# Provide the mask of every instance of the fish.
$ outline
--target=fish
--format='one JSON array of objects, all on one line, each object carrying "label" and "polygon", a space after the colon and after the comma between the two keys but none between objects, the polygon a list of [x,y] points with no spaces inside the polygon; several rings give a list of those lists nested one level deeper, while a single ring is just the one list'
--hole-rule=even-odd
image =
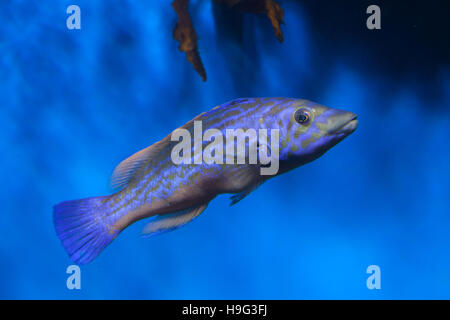
[{"label": "fish", "polygon": [[139,220],[149,218],[149,222],[142,231],[144,238],[177,229],[199,216],[213,199],[222,194],[232,194],[230,205],[236,204],[268,180],[315,160],[356,130],[358,124],[357,115],[352,112],[327,107],[308,100],[291,98],[239,98],[220,105],[199,115],[159,141],[125,159],[114,170],[111,180],[114,192],[109,195],[62,202],[53,207],[53,221],[57,235],[71,260],[80,265],[90,263],[127,227]]}]

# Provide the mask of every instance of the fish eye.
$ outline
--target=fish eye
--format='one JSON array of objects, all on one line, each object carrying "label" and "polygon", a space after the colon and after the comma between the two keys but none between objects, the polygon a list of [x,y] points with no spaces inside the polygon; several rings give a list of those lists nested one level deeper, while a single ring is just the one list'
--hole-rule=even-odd
[{"label": "fish eye", "polygon": [[296,111],[294,115],[295,120],[300,124],[304,125],[308,124],[311,118],[310,111],[304,108],[301,108]]}]

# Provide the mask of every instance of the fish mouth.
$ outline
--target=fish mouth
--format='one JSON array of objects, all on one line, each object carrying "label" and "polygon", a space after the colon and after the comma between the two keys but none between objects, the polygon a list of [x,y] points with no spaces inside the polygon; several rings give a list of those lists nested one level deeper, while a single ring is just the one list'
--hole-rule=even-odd
[{"label": "fish mouth", "polygon": [[344,133],[349,134],[355,131],[357,127],[358,123],[358,121],[356,118],[349,121],[349,122],[336,131],[336,133]]},{"label": "fish mouth", "polygon": [[353,114],[351,118],[347,121],[342,124],[341,124],[336,128],[328,133],[328,135],[348,135],[352,133],[356,130],[358,124],[357,115]]}]

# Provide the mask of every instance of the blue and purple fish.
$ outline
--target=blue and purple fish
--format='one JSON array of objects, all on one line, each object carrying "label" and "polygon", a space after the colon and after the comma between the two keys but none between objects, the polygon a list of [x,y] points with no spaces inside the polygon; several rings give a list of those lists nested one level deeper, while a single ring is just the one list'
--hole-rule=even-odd
[{"label": "blue and purple fish", "polygon": [[[53,215],[56,232],[71,259],[77,264],[85,264],[91,261],[127,227],[138,220],[151,217],[151,221],[143,230],[144,235],[148,236],[173,230],[187,223],[202,213],[210,201],[220,194],[227,193],[234,194],[231,198],[231,204],[238,202],[271,177],[284,173],[316,159],[355,130],[358,122],[354,113],[330,108],[305,100],[285,98],[245,98],[231,101],[201,114],[158,142],[136,153],[118,165],[113,174],[112,183],[118,191],[110,195],[63,202],[55,206]],[[243,135],[248,131],[263,132],[267,137],[255,141],[237,136],[231,142],[239,150],[238,141],[245,141],[244,161],[224,161],[230,158],[229,139],[224,143],[217,134],[221,133],[227,137],[228,131],[233,129]],[[214,140],[216,149],[209,153],[216,159],[222,159],[221,151],[225,150],[222,162],[201,161],[200,149],[208,149],[208,141],[195,139],[197,124],[201,124],[204,133],[215,132],[209,138],[210,142]],[[193,134],[188,149],[182,149],[183,156],[192,155],[193,161],[174,161],[174,149],[180,150],[180,142],[172,136],[181,132]],[[275,174],[262,174],[263,169],[272,166],[275,161],[276,168]],[[272,163],[258,161],[266,152]],[[251,159],[251,150],[258,151],[257,161]],[[234,152],[231,158],[237,160]]]}]

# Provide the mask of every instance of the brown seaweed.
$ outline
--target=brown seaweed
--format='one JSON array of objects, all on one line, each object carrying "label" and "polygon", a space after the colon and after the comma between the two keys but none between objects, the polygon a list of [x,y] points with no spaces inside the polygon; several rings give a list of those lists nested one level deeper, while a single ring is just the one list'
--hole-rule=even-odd
[{"label": "brown seaweed", "polygon": [[185,52],[187,60],[192,64],[194,68],[199,74],[202,77],[203,81],[206,81],[206,73],[198,51],[197,40],[197,36],[190,17],[188,10],[188,6],[189,0],[174,0],[172,3],[172,7],[173,7],[178,16],[178,21],[176,25],[173,33],[173,37],[179,42],[179,47],[178,47],[181,52]]},{"label": "brown seaweed", "polygon": [[261,14],[266,14],[271,22],[273,29],[275,35],[280,42],[284,41],[283,40],[283,36],[280,25],[284,23],[284,12],[279,3],[275,1],[271,0],[216,0],[216,2],[221,4],[225,4],[232,8],[234,8],[243,12],[247,12]]},{"label": "brown seaweed", "polygon": [[[188,11],[189,0],[173,0],[172,5],[178,17],[178,21],[175,27],[173,34],[174,38],[180,43],[178,47],[181,52],[185,52],[187,59],[193,66],[196,71],[197,71],[204,81],[206,81],[206,72],[199,54],[197,42],[197,36]],[[216,0],[217,3],[227,5],[231,8],[245,12],[264,14],[268,17],[271,22],[275,36],[281,43],[283,40],[283,35],[280,24],[284,24],[284,12],[279,3],[273,0]]]}]

